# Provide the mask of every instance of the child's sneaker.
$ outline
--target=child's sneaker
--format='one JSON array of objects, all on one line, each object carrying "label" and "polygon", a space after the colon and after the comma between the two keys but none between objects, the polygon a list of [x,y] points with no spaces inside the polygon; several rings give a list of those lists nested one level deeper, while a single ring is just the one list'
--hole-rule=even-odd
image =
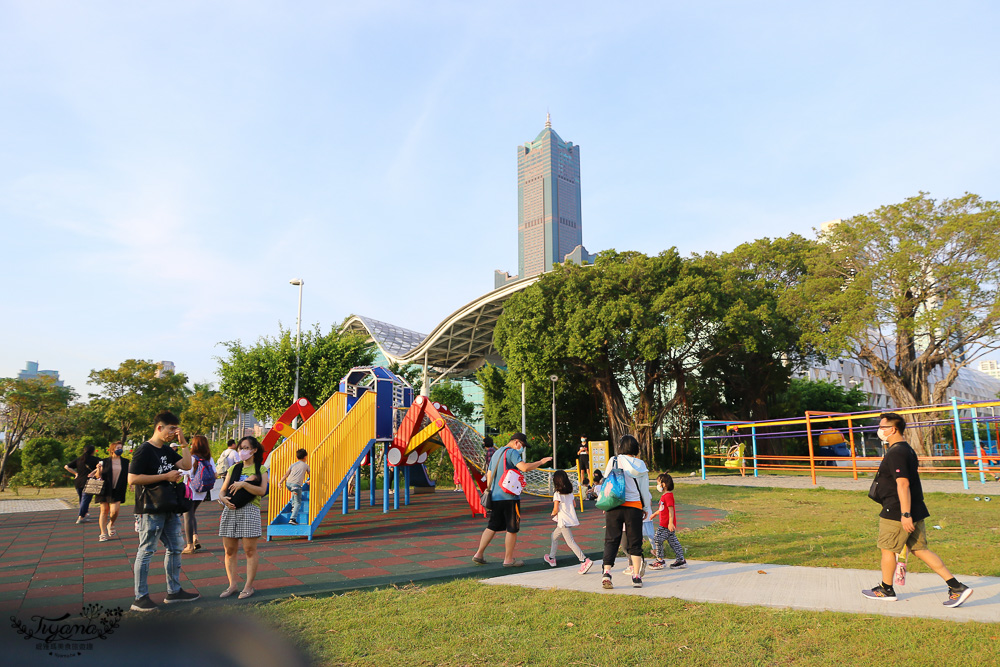
[{"label": "child's sneaker", "polygon": [[643,584],[642,583],[642,578],[638,576],[633,576],[632,579],[632,584],[634,588],[641,588]]},{"label": "child's sneaker", "polygon": [[627,576],[631,576],[633,574],[633,570],[631,564],[630,564],[623,570],[623,574]]},{"label": "child's sneaker", "polygon": [[677,558],[674,562],[670,564],[669,569],[678,569],[686,567],[686,560],[683,558]]},{"label": "child's sneaker", "polygon": [[862,590],[862,595],[866,598],[883,601],[897,601],[897,596],[892,588],[887,588],[881,583],[871,589]]},{"label": "child's sneaker", "polygon": [[953,589],[949,588],[949,598],[943,604],[948,607],[957,607],[964,603],[972,594],[974,590],[963,584],[961,584],[958,588]]},{"label": "child's sneaker", "polygon": [[543,560],[552,567],[556,567],[557,564],[555,558],[548,554],[543,555]]},{"label": "child's sneaker", "polygon": [[651,562],[648,567],[653,570],[659,570],[663,569],[666,565],[665,560],[658,559]]},{"label": "child's sneaker", "polygon": [[578,574],[582,575],[587,573],[594,563],[591,559],[587,558],[581,564],[579,569]]}]

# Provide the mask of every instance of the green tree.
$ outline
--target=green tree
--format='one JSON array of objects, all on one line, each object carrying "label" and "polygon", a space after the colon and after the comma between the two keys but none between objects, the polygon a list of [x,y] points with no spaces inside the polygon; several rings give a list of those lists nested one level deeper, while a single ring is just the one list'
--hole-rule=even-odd
[{"label": "green tree", "polygon": [[[903,408],[944,403],[960,369],[999,346],[1000,321],[1000,202],[987,201],[974,194],[936,201],[923,192],[904,201],[844,220],[824,234],[821,245],[809,254],[807,276],[800,287],[787,293],[783,305],[790,316],[797,317],[807,341],[829,356],[847,356],[857,360],[882,383],[896,406]],[[907,438],[921,456],[929,454],[922,429],[910,429]],[[927,414],[915,414],[915,420],[933,419]]]},{"label": "green tree", "polygon": [[[253,346],[244,346],[239,340],[220,343],[226,350],[226,356],[216,358],[219,364],[220,391],[246,411],[252,410],[258,419],[276,419],[292,404],[294,395],[296,360],[295,335],[290,331],[280,327],[276,338],[260,337]],[[306,397],[317,407],[324,402],[336,391],[340,379],[354,366],[371,365],[375,357],[374,347],[358,334],[341,334],[334,328],[324,335],[317,324],[314,329],[301,331],[300,396]]]},{"label": "green tree", "polygon": [[[644,456],[652,458],[652,436],[666,414],[687,395],[687,381],[703,364],[727,350],[708,348],[712,332],[728,313],[720,312],[718,274],[703,263],[684,261],[673,248],[651,258],[640,253],[607,251],[599,256],[594,266],[561,265],[529,288],[511,297],[498,321],[494,341],[515,378],[574,375],[585,378],[602,405],[613,440],[632,432],[642,445]],[[730,324],[739,326],[742,316],[735,311]]]},{"label": "green tree", "polygon": [[196,384],[194,393],[189,397],[187,406],[181,416],[181,420],[185,431],[194,434],[208,435],[214,432],[222,433],[226,423],[234,418],[235,414],[233,402],[218,391],[214,391],[207,385]]},{"label": "green tree", "polygon": [[431,386],[430,395],[431,400],[446,406],[459,419],[466,422],[472,421],[477,410],[476,404],[467,400],[464,395],[462,385],[458,382],[447,380],[443,380]]},{"label": "green tree", "polygon": [[98,387],[100,392],[90,394],[92,405],[109,425],[113,425],[122,443],[127,442],[129,435],[151,428],[155,415],[162,410],[170,410],[176,414],[181,414],[187,402],[186,377],[183,373],[160,372],[157,364],[149,361],[130,359],[121,363],[119,367],[90,371],[90,383]]},{"label": "green tree", "polygon": [[807,411],[837,412],[841,413],[863,411],[867,406],[867,395],[857,387],[848,390],[836,383],[828,381],[814,381],[796,378],[792,379],[787,389],[774,397],[774,413],[781,416],[791,418],[802,416]]},{"label": "green tree", "polygon": [[798,235],[791,235],[786,238],[758,240],[740,245],[731,252],[695,257],[694,262],[704,264],[706,271],[719,274],[717,298],[727,317],[713,326],[708,344],[699,354],[705,357],[692,391],[694,411],[716,419],[763,420],[769,418],[769,407],[776,394],[787,388],[793,372],[803,368],[818,355],[804,340],[796,318],[783,313],[779,304],[783,294],[798,287],[805,278],[807,256],[817,244]]},{"label": "green tree", "polygon": [[66,482],[66,473],[63,469],[65,455],[63,445],[59,440],[52,438],[35,438],[28,441],[21,452],[22,458],[22,470],[12,478],[11,483],[18,486],[45,487],[57,486]]},{"label": "green tree", "polygon": [[6,434],[0,452],[0,489],[4,488],[6,478],[4,471],[9,457],[27,437],[38,432],[41,423],[46,415],[64,411],[70,402],[76,395],[71,387],[59,387],[52,378],[40,377],[36,379],[0,379],[0,430]]}]

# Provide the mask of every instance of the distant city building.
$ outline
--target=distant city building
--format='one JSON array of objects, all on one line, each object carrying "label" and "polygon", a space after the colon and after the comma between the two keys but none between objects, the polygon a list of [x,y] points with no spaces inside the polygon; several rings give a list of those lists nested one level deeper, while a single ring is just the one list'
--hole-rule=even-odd
[{"label": "distant city building", "polygon": [[568,260],[581,264],[594,262],[594,255],[589,254],[582,244],[580,147],[565,141],[551,128],[551,119],[547,116],[545,127],[534,140],[518,146],[518,275],[514,276],[502,271],[495,271],[495,287],[552,270],[554,265]]},{"label": "distant city building", "polygon": [[49,377],[55,380],[55,385],[60,387],[64,386],[63,381],[59,380],[59,375],[58,371],[52,370],[39,370],[39,366],[38,362],[27,361],[26,368],[18,373],[18,379],[26,380],[29,379],[36,379],[40,377]]},{"label": "distant city building", "polygon": [[979,365],[979,371],[991,376],[992,378],[1000,379],[1000,364],[995,360],[982,360]]},{"label": "distant city building", "polygon": [[175,373],[176,371],[174,362],[170,361],[161,361],[157,362],[158,369],[156,375],[157,379],[163,377],[165,373]]}]

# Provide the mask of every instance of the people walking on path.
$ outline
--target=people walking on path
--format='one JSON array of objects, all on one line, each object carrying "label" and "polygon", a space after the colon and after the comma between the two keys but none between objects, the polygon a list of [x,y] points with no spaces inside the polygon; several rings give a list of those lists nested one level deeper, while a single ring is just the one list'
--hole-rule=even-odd
[{"label": "people walking on path", "polygon": [[552,567],[556,567],[557,540],[561,537],[580,562],[579,574],[585,574],[592,567],[592,560],[586,556],[575,540],[571,528],[580,524],[575,510],[572,484],[566,472],[558,469],[553,476],[554,493],[553,498],[552,520],[557,524],[551,536],[550,551],[542,558]]},{"label": "people walking on path", "polygon": [[651,515],[651,498],[649,490],[648,471],[643,461],[638,458],[640,449],[638,441],[632,435],[623,435],[619,441],[616,450],[616,455],[611,458],[604,473],[605,484],[612,483],[608,478],[614,468],[620,468],[625,474],[624,503],[605,512],[605,540],[604,544],[602,588],[613,589],[611,572],[623,535],[623,526],[626,540],[626,549],[632,569],[632,587],[641,587],[646,564],[642,552],[642,525],[645,518]]},{"label": "people walking on path", "polygon": [[[306,461],[308,452],[304,449],[297,449],[296,454],[297,461],[293,463],[278,481],[278,485],[285,483],[286,487],[291,493],[291,511],[289,523],[297,526],[302,499],[303,488],[310,471],[309,465]],[[353,481],[353,475],[350,480]]]},{"label": "people walking on path", "polygon": [[520,488],[507,482],[518,475],[506,474],[515,470],[522,473],[537,469],[552,460],[552,457],[545,457],[536,462],[528,463],[523,460],[523,451],[527,444],[527,437],[522,433],[514,433],[506,446],[499,449],[491,459],[487,475],[486,486],[490,489],[493,507],[489,517],[488,525],[482,534],[479,546],[472,559],[476,564],[487,564],[484,555],[487,547],[498,532],[505,532],[505,553],[503,567],[522,567],[524,562],[513,557],[520,525]]},{"label": "people walking on path", "polygon": [[100,530],[99,541],[107,541],[111,538],[118,536],[114,526],[119,514],[120,504],[125,501],[128,487],[128,475],[129,459],[122,458],[123,448],[122,442],[114,442],[109,445],[109,457],[101,460],[92,475],[103,480],[104,484],[104,493],[94,496],[94,501],[100,504],[99,526]]},{"label": "people walking on path", "polygon": [[[268,486],[268,471],[263,465],[264,454],[262,445],[253,436],[245,436],[239,442],[237,448],[240,462],[228,469],[219,500],[224,507],[220,520],[219,536],[223,538],[225,553],[225,566],[229,585],[220,595],[223,599],[239,591],[239,599],[248,598],[256,592],[254,586],[259,558],[256,544],[262,533],[260,497],[266,494]],[[241,543],[247,561],[245,582],[241,592],[237,573],[238,551]]]},{"label": "people walking on path", "polygon": [[665,565],[663,545],[665,540],[673,550],[676,560],[669,565],[670,569],[678,569],[686,566],[683,549],[676,535],[677,526],[676,507],[673,493],[674,485],[672,477],[666,473],[658,475],[657,482],[657,490],[661,493],[658,509],[650,518],[659,517],[659,522],[654,536],[652,552],[655,560],[648,566],[652,569],[662,569]]},{"label": "people walking on path", "polygon": [[863,590],[861,594],[870,599],[895,602],[898,598],[892,584],[896,567],[896,556],[906,548],[942,578],[948,586],[948,597],[943,604],[949,607],[958,607],[972,595],[973,590],[956,579],[937,555],[928,549],[924,520],[930,515],[924,501],[918,469],[919,461],[915,452],[905,439],[906,422],[903,417],[895,413],[883,413],[880,417],[878,436],[886,450],[868,496],[881,504],[877,545],[881,552],[881,567],[882,581],[871,589]]},{"label": "people walking on path", "polygon": [[202,435],[196,435],[192,437],[190,445],[192,464],[190,471],[184,471],[185,481],[191,491],[191,507],[183,515],[185,546],[181,554],[192,554],[198,549],[202,548],[198,538],[198,532],[196,512],[201,503],[206,500],[210,501],[219,498],[214,489],[217,478],[215,466],[212,460],[210,446],[206,437]]},{"label": "people walking on path", "polygon": [[92,498],[92,494],[86,492],[85,487],[90,474],[96,469],[100,461],[94,454],[96,450],[95,445],[87,444],[80,456],[64,466],[65,470],[75,477],[74,486],[78,495],[79,505],[79,511],[76,523],[78,524],[90,521],[89,516],[89,508]]},{"label": "people walking on path", "polygon": [[[128,469],[128,483],[136,487],[135,513],[138,517],[139,545],[134,564],[135,599],[131,607],[132,611],[145,612],[155,610],[158,606],[149,598],[147,582],[150,558],[155,554],[157,541],[162,542],[166,551],[164,566],[167,582],[167,593],[164,602],[168,604],[197,600],[201,595],[182,590],[180,582],[181,554],[183,547],[179,501],[184,493],[177,488],[182,476],[181,471],[191,469],[191,455],[177,416],[165,410],[155,417],[153,435],[136,450]],[[174,439],[180,443],[179,452],[169,446]]]}]

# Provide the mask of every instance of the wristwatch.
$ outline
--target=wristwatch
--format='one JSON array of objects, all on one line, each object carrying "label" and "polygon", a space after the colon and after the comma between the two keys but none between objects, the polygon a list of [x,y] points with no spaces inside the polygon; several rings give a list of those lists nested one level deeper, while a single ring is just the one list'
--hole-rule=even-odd
[{"label": "wristwatch", "polygon": [[903,518],[911,518],[911,514],[909,512],[905,512],[901,514]]}]

